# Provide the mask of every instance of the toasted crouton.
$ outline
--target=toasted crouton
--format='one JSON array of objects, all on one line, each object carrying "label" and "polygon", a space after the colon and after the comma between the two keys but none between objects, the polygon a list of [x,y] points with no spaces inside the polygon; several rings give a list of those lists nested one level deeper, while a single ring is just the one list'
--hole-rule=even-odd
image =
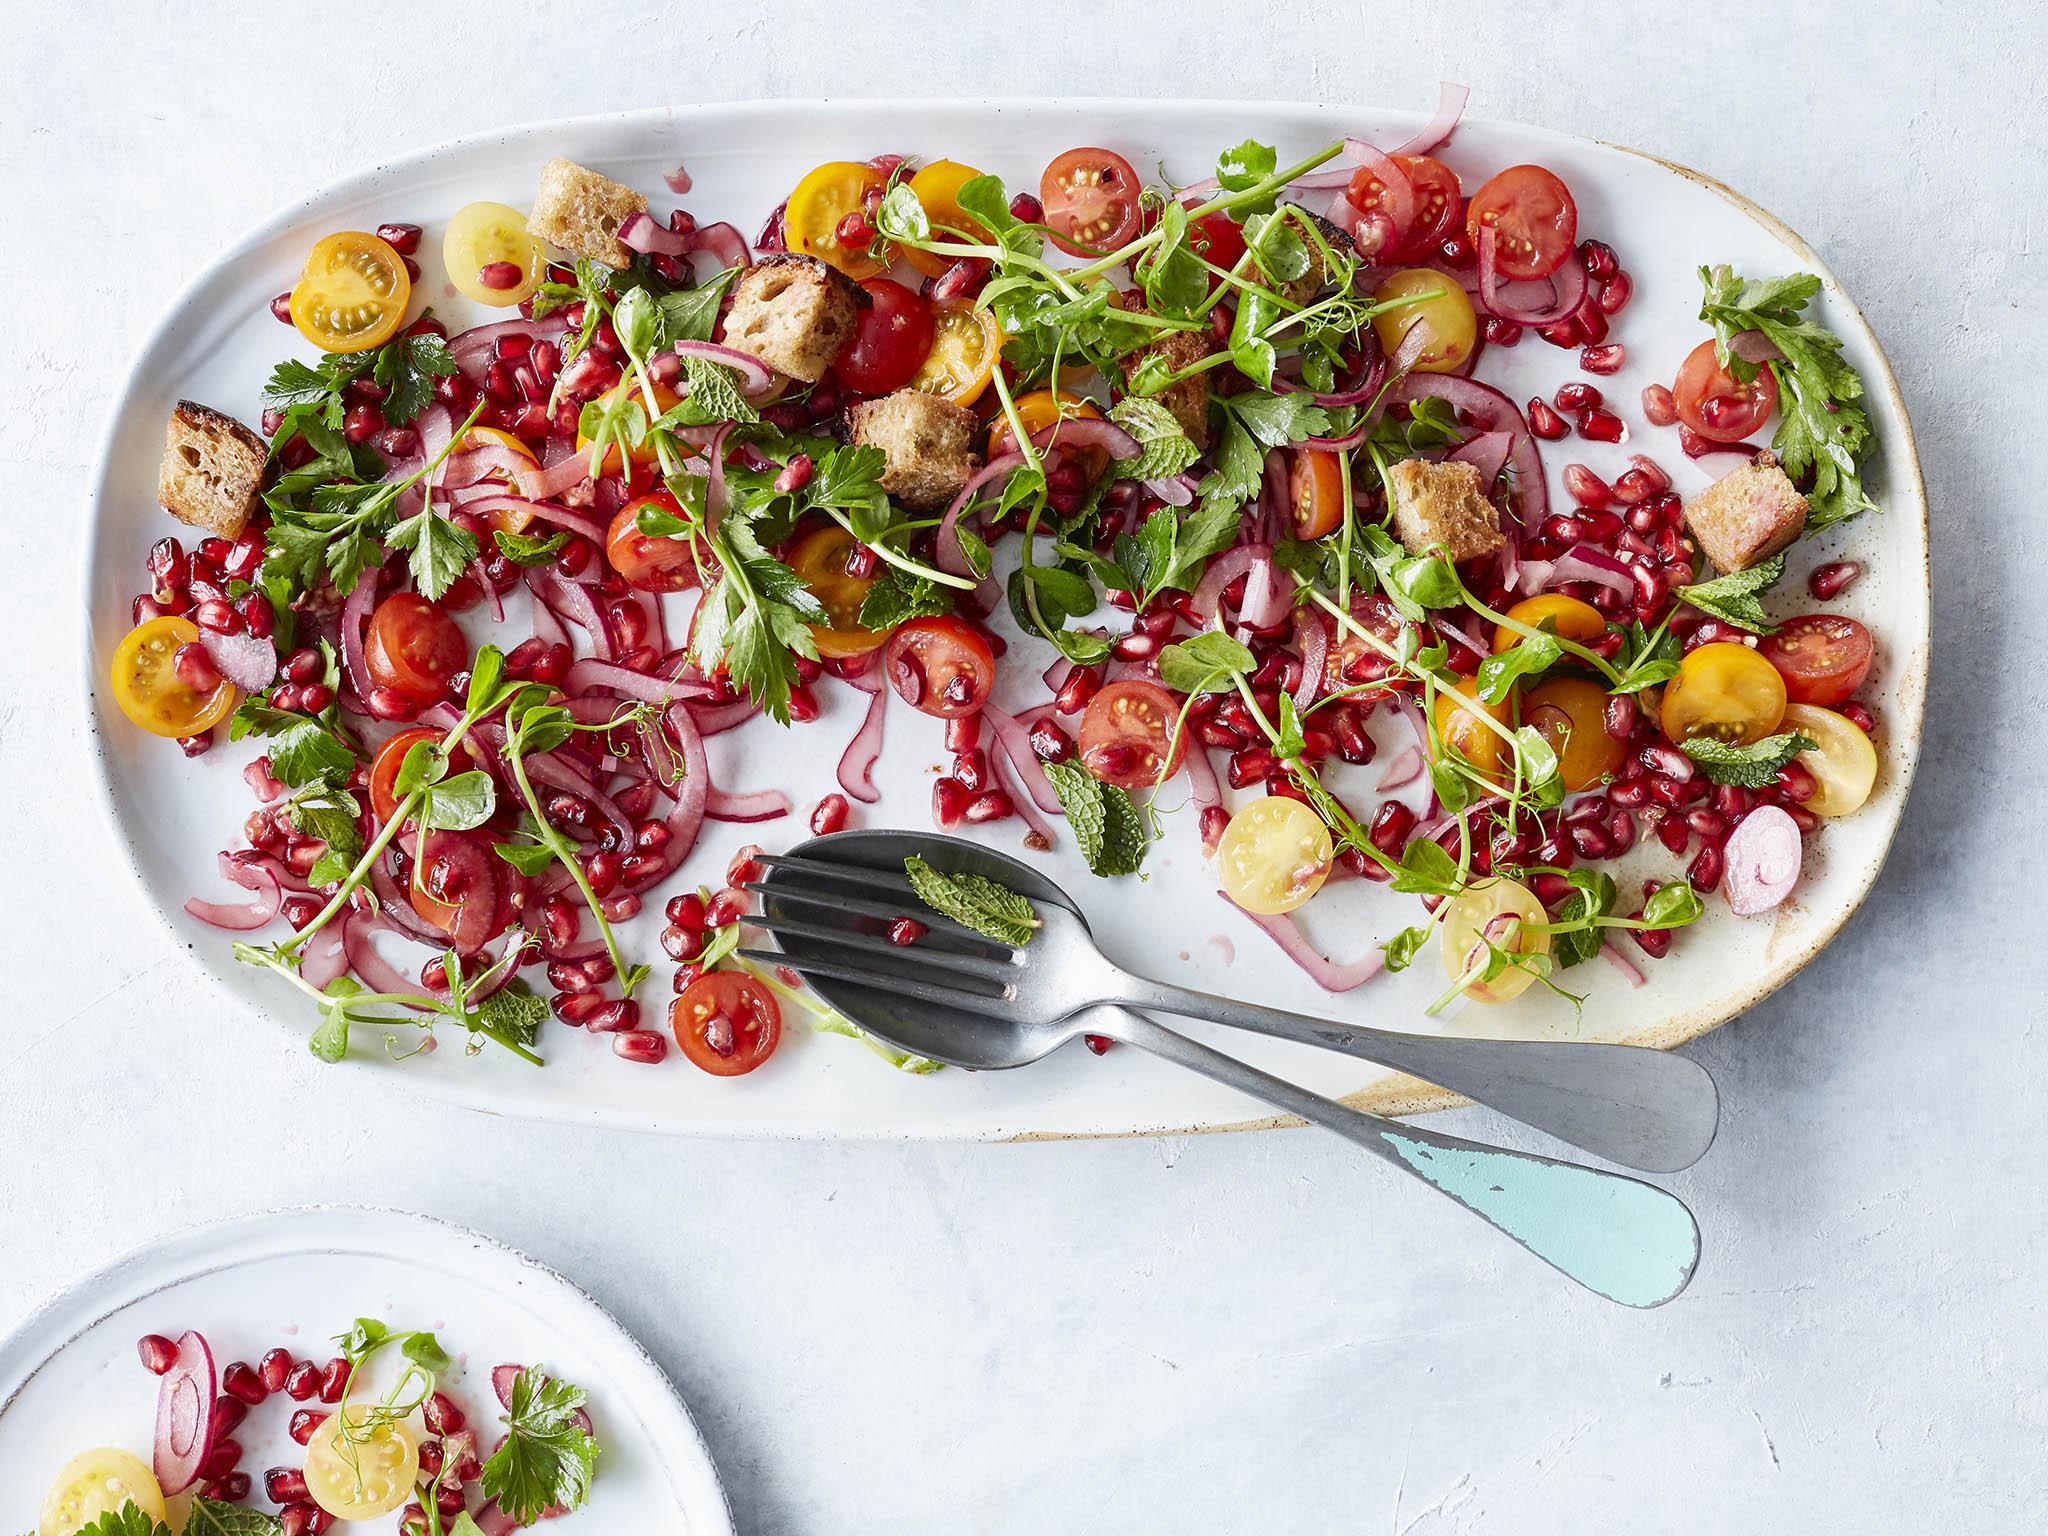
[{"label": "toasted crouton", "polygon": [[818,382],[853,333],[860,309],[871,302],[863,289],[828,264],[808,256],[781,253],[749,267],[737,281],[724,322],[724,343],[750,354],[774,370],[806,383]]},{"label": "toasted crouton", "polygon": [[[1212,332],[1206,328],[1196,331],[1163,331],[1158,339],[1129,353],[1122,361],[1126,371],[1136,370],[1149,356],[1159,355],[1174,372],[1182,371],[1218,349]],[[1175,382],[1154,397],[1171,412],[1182,429],[1199,450],[1207,447],[1210,439],[1207,404],[1207,380],[1200,374]],[[1119,295],[1118,306],[1131,313],[1148,313],[1141,294],[1133,291]]]},{"label": "toasted crouton", "polygon": [[1419,458],[1396,461],[1388,470],[1393,528],[1408,553],[1419,555],[1440,547],[1455,565],[1496,553],[1504,544],[1497,509],[1484,497],[1477,469],[1461,461],[1430,462]]},{"label": "toasted crouton", "polygon": [[[1332,276],[1321,252],[1313,242],[1303,237],[1309,260],[1308,271],[1299,277],[1275,289],[1294,306],[1305,306],[1331,281]],[[1329,220],[1303,210],[1299,210],[1309,223],[1315,226],[1334,251],[1341,254],[1351,247],[1350,238],[1343,229]]]},{"label": "toasted crouton", "polygon": [[852,442],[881,448],[887,464],[880,483],[891,496],[914,510],[931,511],[945,507],[964,487],[980,463],[969,446],[979,420],[971,410],[920,390],[907,389],[850,407],[847,414]]},{"label": "toasted crouton", "polygon": [[544,164],[527,225],[530,234],[574,256],[583,257],[621,270],[632,266],[634,252],[616,238],[619,228],[632,214],[649,210],[648,198],[634,189],[559,156]]},{"label": "toasted crouton", "polygon": [[174,517],[228,540],[238,537],[257,508],[269,451],[261,438],[240,422],[210,407],[181,399],[169,418],[159,477],[159,500]]},{"label": "toasted crouton", "polygon": [[1771,452],[1762,451],[1685,504],[1685,518],[1699,546],[1720,573],[1727,574],[1754,566],[1795,542],[1805,528],[1807,503]]}]

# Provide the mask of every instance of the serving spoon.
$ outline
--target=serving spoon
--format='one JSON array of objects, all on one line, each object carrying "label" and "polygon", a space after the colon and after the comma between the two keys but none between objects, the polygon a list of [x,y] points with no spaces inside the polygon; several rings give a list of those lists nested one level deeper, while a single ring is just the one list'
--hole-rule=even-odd
[{"label": "serving spoon", "polygon": [[[1689,1210],[1674,1196],[1628,1176],[1454,1137],[1354,1110],[1181,1035],[1130,1007],[1095,1004],[1054,1018],[1024,1010],[968,1011],[916,995],[918,970],[866,946],[891,917],[914,914],[932,930],[912,948],[969,957],[986,939],[921,907],[902,874],[904,858],[918,856],[943,873],[980,873],[1035,903],[1046,921],[1086,923],[1066,892],[1030,866],[975,844],[928,834],[862,830],[811,839],[786,857],[762,856],[767,875],[747,887],[763,896],[762,925],[776,934],[782,951],[742,950],[743,956],[803,972],[826,1001],[891,1048],[971,1070],[1002,1070],[1033,1063],[1079,1035],[1097,1034],[1158,1056],[1329,1130],[1448,1196],[1572,1279],[1610,1300],[1634,1307],[1656,1307],[1683,1291],[1699,1259],[1699,1230]],[[840,926],[817,922],[821,910],[840,919]]]}]

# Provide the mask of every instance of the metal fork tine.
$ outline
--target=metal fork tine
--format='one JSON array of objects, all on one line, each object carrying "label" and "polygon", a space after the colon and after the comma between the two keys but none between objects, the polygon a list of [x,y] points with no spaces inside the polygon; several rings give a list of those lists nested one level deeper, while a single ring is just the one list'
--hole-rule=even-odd
[{"label": "metal fork tine", "polygon": [[869,901],[840,894],[808,890],[792,883],[746,882],[741,889],[770,898],[887,921],[910,916],[935,932],[987,946],[1004,954],[1015,953],[1011,947],[919,905],[915,913],[906,911],[903,905]]},{"label": "metal fork tine", "polygon": [[858,887],[881,888],[915,898],[915,892],[907,876],[899,872],[784,855],[756,854],[753,862],[772,868],[787,869],[795,873],[835,880]]},{"label": "metal fork tine", "polygon": [[737,957],[772,966],[784,966],[803,975],[834,979],[942,1006],[977,1012],[992,1012],[1006,1000],[1006,995],[909,979],[857,964],[844,964],[795,956],[778,951],[743,949],[736,951]]},{"label": "metal fork tine", "polygon": [[1010,963],[934,949],[919,950],[920,946],[900,946],[883,938],[824,925],[758,915],[748,920],[754,925],[779,937],[786,935],[820,941],[835,948],[888,957],[909,970],[929,968],[1006,984],[1006,975],[1014,969]]}]

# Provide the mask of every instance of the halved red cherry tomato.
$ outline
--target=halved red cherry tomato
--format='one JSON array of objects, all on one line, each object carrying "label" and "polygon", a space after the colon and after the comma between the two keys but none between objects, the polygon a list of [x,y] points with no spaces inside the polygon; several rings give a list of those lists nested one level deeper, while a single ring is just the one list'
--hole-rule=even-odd
[{"label": "halved red cherry tomato", "polygon": [[[1222,212],[1216,212],[1193,221],[1188,226],[1187,245],[1193,253],[1214,267],[1230,270],[1245,253],[1246,247],[1241,227]],[[1214,291],[1223,280],[1212,272],[1208,278],[1210,291]]]},{"label": "halved red cherry tomato", "polygon": [[866,655],[886,640],[886,632],[864,628],[858,623],[863,603],[876,582],[875,559],[853,535],[835,523],[808,532],[790,551],[788,564],[825,609],[829,624],[809,626],[820,656],[832,658]]},{"label": "halved red cherry tomato", "polygon": [[[1394,664],[1383,650],[1360,638],[1352,629],[1324,619],[1331,634],[1324,667],[1324,691],[1334,692],[1376,682],[1394,670]],[[1404,626],[1396,611],[1381,593],[1354,595],[1350,605],[1350,619],[1360,628],[1375,636],[1387,649],[1396,649]]]},{"label": "halved red cherry tomato", "polygon": [[779,1042],[781,1019],[779,1005],[764,985],[752,977],[731,970],[709,973],[690,984],[671,1006],[670,1023],[679,1047],[692,1063],[710,1074],[731,1077],[751,1072],[769,1058]]},{"label": "halved red cherry tomato", "polygon": [[1763,426],[1777,408],[1780,393],[1773,369],[1761,365],[1752,380],[1744,384],[1720,365],[1715,340],[1703,341],[1685,358],[1672,389],[1679,420],[1700,436],[1716,442],[1738,443]]},{"label": "halved red cherry tomato", "polygon": [[616,513],[607,531],[606,556],[615,570],[633,587],[656,593],[678,592],[700,585],[701,579],[692,541],[684,537],[651,536],[638,531],[637,518],[641,508],[650,507],[680,518],[683,512],[673,496],[664,490],[629,500]]},{"label": "halved red cherry tomato", "polygon": [[1537,165],[1516,165],[1492,177],[1473,196],[1465,214],[1468,236],[1477,250],[1483,227],[1496,231],[1495,268],[1501,277],[1517,280],[1537,279],[1556,271],[1574,253],[1576,233],[1576,206],[1565,184],[1549,170]]},{"label": "halved red cherry tomato", "polygon": [[387,243],[371,233],[345,231],[320,239],[308,254],[299,282],[292,288],[288,306],[294,324],[304,338],[326,352],[349,354],[376,349],[395,335],[404,319],[411,292],[411,281],[402,257]]},{"label": "halved red cherry tomato", "polygon": [[448,934],[458,952],[472,954],[511,925],[512,904],[501,899],[503,881],[513,876],[513,870],[493,853],[489,841],[474,833],[435,829],[421,833],[408,898],[419,919]]},{"label": "halved red cherry tomato", "polygon": [[420,702],[431,702],[445,695],[450,679],[469,664],[468,644],[454,620],[437,605],[417,593],[401,592],[384,599],[374,612],[365,644],[364,660],[373,682]]},{"label": "halved red cherry tomato", "polygon": [[[380,823],[389,821],[396,812],[400,798],[394,787],[406,755],[419,742],[437,742],[446,734],[440,729],[428,727],[412,727],[396,733],[380,747],[373,758],[369,772],[368,793],[372,807]],[[453,774],[470,771],[475,765],[465,747],[458,745],[451,757],[449,772]]]},{"label": "halved red cherry tomato", "polygon": [[1789,700],[1796,703],[1833,707],[1849,700],[1866,680],[1874,659],[1874,645],[1870,630],[1854,619],[1832,614],[1805,614],[1789,620],[1773,634],[1762,639],[1758,650],[1782,675]]},{"label": "halved red cherry tomato", "polygon": [[1141,180],[1129,162],[1115,152],[1095,147],[1076,147],[1054,158],[1041,178],[1040,199],[1044,208],[1044,220],[1056,245],[1069,254],[1079,256],[1104,255],[1129,241],[1139,232]]},{"label": "halved red cherry tomato", "polygon": [[861,283],[872,302],[859,313],[856,330],[836,359],[833,367],[842,385],[860,394],[887,394],[906,385],[915,376],[932,350],[935,328],[930,301],[904,285],[882,276]]},{"label": "halved red cherry tomato", "polygon": [[1185,755],[1186,732],[1175,733],[1181,705],[1172,693],[1157,684],[1136,678],[1110,683],[1097,692],[1085,711],[1078,734],[1080,764],[1099,781],[1129,790],[1148,786],[1178,771]]},{"label": "halved red cherry tomato", "polygon": [[942,719],[974,714],[987,702],[995,681],[995,657],[985,638],[965,622],[950,615],[914,619],[899,627],[890,638],[884,654],[884,670],[898,695],[922,712]]},{"label": "halved red cherry tomato", "polygon": [[1333,531],[1343,521],[1344,485],[1340,454],[1329,450],[1299,447],[1294,453],[1290,474],[1290,499],[1292,522],[1295,538],[1305,540],[1319,538]]},{"label": "halved red cherry tomato", "polygon": [[[1439,244],[1457,228],[1461,204],[1458,177],[1440,162],[1429,156],[1391,155],[1393,162],[1407,177],[1414,195],[1414,205],[1407,227],[1394,230],[1388,245],[1376,254],[1377,259],[1389,262],[1432,255]],[[1361,213],[1389,214],[1386,186],[1370,167],[1361,167],[1352,177],[1346,196]]]}]

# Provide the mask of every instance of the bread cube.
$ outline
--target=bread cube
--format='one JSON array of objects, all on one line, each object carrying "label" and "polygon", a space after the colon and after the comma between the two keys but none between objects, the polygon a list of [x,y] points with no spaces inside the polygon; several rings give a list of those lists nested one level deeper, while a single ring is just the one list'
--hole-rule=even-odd
[{"label": "bread cube", "polygon": [[245,425],[217,410],[188,400],[180,400],[169,418],[159,476],[159,500],[170,515],[229,541],[239,536],[258,507],[269,452],[262,438]]},{"label": "bread cube", "polygon": [[1763,451],[1685,503],[1684,517],[1697,543],[1719,573],[1727,574],[1752,567],[1791,545],[1804,530],[1808,504],[1771,452]]},{"label": "bread cube", "polygon": [[864,290],[828,264],[806,255],[774,255],[748,268],[736,282],[724,322],[724,344],[754,356],[770,368],[807,384],[819,381],[854,332],[860,310],[870,302]]},{"label": "bread cube", "polygon": [[[1179,372],[1219,349],[1212,331],[1206,327],[1193,331],[1160,331],[1157,339],[1127,354],[1122,361],[1127,372],[1136,370],[1149,356],[1161,356],[1172,371]],[[1207,402],[1208,380],[1202,374],[1179,380],[1153,397],[1170,411],[1183,431],[1198,449],[1206,449],[1210,441]],[[1120,295],[1120,307],[1130,313],[1149,313],[1141,294],[1134,290]]]},{"label": "bread cube", "polygon": [[530,234],[575,257],[582,257],[622,270],[631,267],[635,253],[616,238],[619,228],[632,214],[649,210],[648,198],[634,189],[559,156],[544,164],[527,225]]},{"label": "bread cube", "polygon": [[1440,547],[1455,565],[1497,553],[1504,545],[1497,508],[1484,496],[1478,472],[1471,464],[1455,460],[1436,463],[1420,459],[1403,459],[1390,466],[1388,476],[1394,533],[1410,554],[1421,555]]},{"label": "bread cube", "polygon": [[907,507],[921,511],[943,510],[960,492],[980,465],[970,446],[979,421],[971,410],[920,390],[904,388],[884,397],[850,406],[847,415],[852,442],[881,448],[887,464],[880,482],[885,491]]}]

